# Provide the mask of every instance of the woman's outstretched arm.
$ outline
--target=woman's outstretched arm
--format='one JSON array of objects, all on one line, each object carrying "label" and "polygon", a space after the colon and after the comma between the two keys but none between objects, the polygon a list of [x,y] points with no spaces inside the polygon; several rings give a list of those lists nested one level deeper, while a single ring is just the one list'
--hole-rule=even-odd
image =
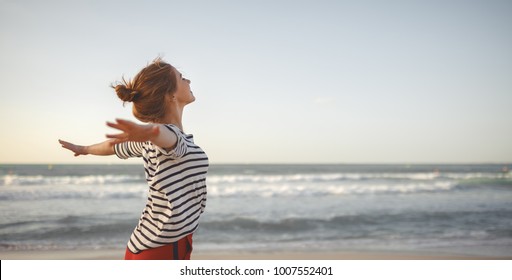
[{"label": "woman's outstretched arm", "polygon": [[155,124],[141,125],[125,120],[117,119],[115,123],[108,122],[107,125],[122,132],[118,134],[110,134],[106,136],[110,139],[100,143],[86,146],[78,145],[61,140],[59,142],[63,148],[73,151],[75,156],[92,154],[90,155],[100,155],[102,156],[115,154],[114,147],[115,144],[126,142],[128,141],[139,142],[151,141],[158,146],[165,149],[171,149],[177,144],[177,137],[174,133],[167,129],[161,129],[162,125]]},{"label": "woman's outstretched arm", "polygon": [[91,145],[86,146],[78,145],[68,142],[59,139],[59,142],[63,148],[67,149],[73,152],[75,156],[92,154],[90,155],[102,155],[100,156],[114,155],[114,141],[110,140],[107,140],[103,142]]}]

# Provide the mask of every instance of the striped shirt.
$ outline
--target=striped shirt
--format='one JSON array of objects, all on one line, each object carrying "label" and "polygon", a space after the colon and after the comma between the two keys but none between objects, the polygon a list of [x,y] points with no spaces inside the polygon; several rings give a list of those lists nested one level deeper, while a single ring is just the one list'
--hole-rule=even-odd
[{"label": "striped shirt", "polygon": [[206,200],[206,176],[209,164],[207,155],[200,147],[194,144],[193,135],[186,134],[174,125],[164,125],[177,135],[176,147],[169,151],[159,147],[150,142],[125,142],[114,146],[115,154],[122,159],[133,157],[142,157],[144,161],[145,173],[149,188],[148,199],[138,224],[134,230],[128,243],[128,249],[133,253],[138,253],[143,250],[157,247],[175,242],[196,230],[198,226],[198,221],[205,208]]}]

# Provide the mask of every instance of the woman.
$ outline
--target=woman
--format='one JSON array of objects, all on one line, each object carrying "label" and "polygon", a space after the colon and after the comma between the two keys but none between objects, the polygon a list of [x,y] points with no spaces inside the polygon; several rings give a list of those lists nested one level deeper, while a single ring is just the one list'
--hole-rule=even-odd
[{"label": "woman", "polygon": [[143,157],[146,178],[149,186],[148,200],[138,224],[134,230],[128,243],[124,259],[189,259],[192,251],[192,236],[198,226],[198,220],[205,207],[206,199],[206,176],[208,168],[208,158],[202,149],[194,143],[192,135],[183,133],[182,116],[184,107],[196,100],[190,89],[190,80],[184,78],[180,72],[172,66],[158,58],[142,70],[130,82],[125,80],[114,86],[117,95],[123,102],[133,102],[133,114],[139,120],[148,124],[141,125],[130,121],[118,119],[113,123],[107,122],[108,126],[119,130],[119,134],[110,134],[104,142],[88,146],[82,146],[59,140],[63,147],[72,151],[75,156],[84,155],[116,155],[120,158]]}]

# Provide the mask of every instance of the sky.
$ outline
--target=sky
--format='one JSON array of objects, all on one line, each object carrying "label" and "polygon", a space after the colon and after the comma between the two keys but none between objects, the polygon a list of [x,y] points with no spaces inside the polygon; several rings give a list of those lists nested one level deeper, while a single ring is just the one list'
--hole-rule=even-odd
[{"label": "sky", "polygon": [[105,140],[105,134],[113,132],[104,123],[119,118],[133,120],[130,103],[124,106],[109,86],[124,77],[129,79],[159,55],[189,78],[197,101],[185,107],[183,127],[207,153],[211,163],[512,163],[512,1],[481,0],[407,1],[286,1],[282,0],[270,1],[56,1],[0,0],[0,118],[2,133],[0,140],[0,163],[138,163],[140,159],[120,160],[114,157],[73,157],[72,153],[61,148],[57,140],[62,139],[79,144],[93,144]]}]

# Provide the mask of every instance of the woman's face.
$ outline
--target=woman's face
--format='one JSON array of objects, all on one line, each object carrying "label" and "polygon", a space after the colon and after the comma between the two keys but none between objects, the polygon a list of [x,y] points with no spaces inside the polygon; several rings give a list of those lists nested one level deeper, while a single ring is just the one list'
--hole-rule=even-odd
[{"label": "woman's face", "polygon": [[176,76],[177,85],[175,94],[174,95],[179,103],[183,103],[185,105],[191,103],[195,101],[195,97],[192,92],[190,88],[190,83],[192,82],[184,77],[183,77],[182,73],[178,71],[175,67],[173,72],[174,72]]}]

